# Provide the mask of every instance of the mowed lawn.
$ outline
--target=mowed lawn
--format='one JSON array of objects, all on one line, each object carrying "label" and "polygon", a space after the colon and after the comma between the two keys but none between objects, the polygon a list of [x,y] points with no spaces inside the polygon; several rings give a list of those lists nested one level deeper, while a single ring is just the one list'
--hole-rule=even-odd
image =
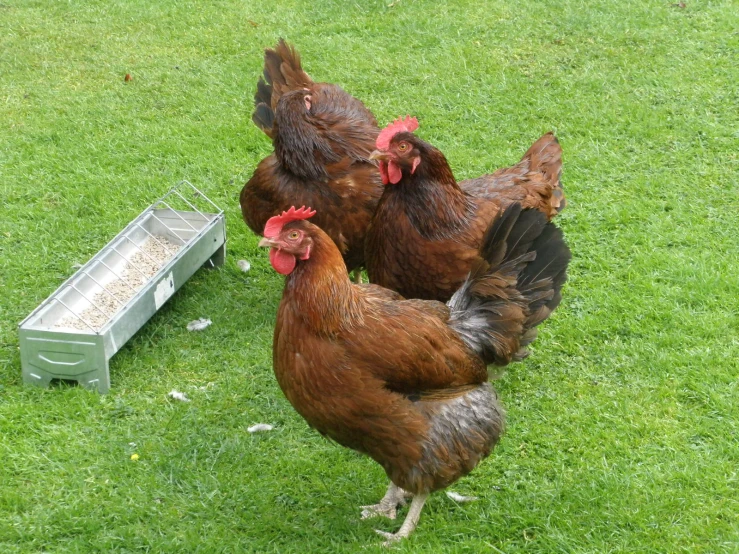
[{"label": "mowed lawn", "polygon": [[[379,500],[387,482],[376,463],[329,442],[307,427],[280,392],[271,369],[272,328],[283,282],[241,220],[237,193],[272,145],[250,120],[263,49],[284,37],[299,46],[306,70],[316,79],[336,82],[364,101],[382,123],[407,112],[420,118],[419,135],[443,149],[459,179],[514,163],[538,136],[553,129],[562,142],[568,208],[558,217],[574,255],[563,303],[542,329],[529,360],[511,366],[496,385],[508,411],[508,431],[492,456],[451,489],[480,499],[460,505],[439,492],[429,500],[416,533],[394,549],[399,552],[614,553],[739,552],[739,6],[736,1],[480,1],[390,0],[354,2],[324,0],[187,2],[2,0],[0,4],[0,553],[168,552],[382,552],[375,528],[395,531],[401,522],[359,520],[359,506]],[[228,256],[223,269],[198,271],[111,361],[111,393],[103,396],[66,383],[42,390],[22,385],[17,324],[143,209],[184,177],[200,188],[227,212]],[[214,322],[205,332],[189,333],[185,324],[203,316]],[[246,430],[255,423],[272,423],[274,431],[251,435]],[[189,404],[167,398],[173,388],[187,393]],[[240,258],[252,262],[247,274],[235,265]]]}]

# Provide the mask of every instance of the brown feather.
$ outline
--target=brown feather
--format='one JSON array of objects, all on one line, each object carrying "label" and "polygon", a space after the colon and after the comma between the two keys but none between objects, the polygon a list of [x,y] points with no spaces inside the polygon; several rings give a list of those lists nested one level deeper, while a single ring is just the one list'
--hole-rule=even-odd
[{"label": "brown feather", "polygon": [[471,195],[496,202],[499,206],[504,207],[513,202],[518,202],[525,208],[535,208],[545,214],[550,220],[565,207],[564,193],[560,181],[562,163],[561,159],[562,149],[553,133],[549,132],[537,140],[526,152],[519,163],[508,168],[502,168],[492,174],[460,182],[460,187]]},{"label": "brown feather", "polygon": [[399,299],[394,292],[383,293],[379,287],[352,284],[344,271],[341,256],[330,238],[311,222],[299,221],[286,225],[284,230],[301,229],[312,239],[310,259],[298,261],[286,281],[275,328],[273,355],[275,375],[286,397],[313,428],[341,444],[368,455],[381,464],[392,481],[404,489],[418,494],[447,486],[473,469],[491,450],[503,430],[503,412],[489,383],[484,362],[468,349],[448,323],[449,310],[441,303]]},{"label": "brown feather", "polygon": [[[267,219],[293,206],[305,205],[317,210],[315,222],[324,229],[339,247],[349,271],[364,264],[364,243],[365,233],[382,191],[381,180],[376,166],[368,158],[379,130],[373,115],[361,102],[336,85],[327,83],[315,83],[302,68],[299,54],[295,48],[281,40],[276,47],[265,51],[264,77],[258,82],[253,120],[274,141],[275,153],[262,160],[240,193],[242,214],[247,224],[254,233],[261,235]],[[304,98],[310,96],[311,109],[307,111]]]},{"label": "brown feather", "polygon": [[[404,297],[450,301],[453,310],[476,314],[455,326],[457,330],[487,363],[504,365],[525,355],[523,349],[535,336],[530,330],[550,315],[558,303],[570,256],[560,232],[546,220],[555,213],[551,204],[531,195],[529,182],[536,180],[547,183],[549,190],[557,184],[560,167],[559,147],[553,135],[545,135],[531,147],[517,166],[477,180],[476,187],[463,188],[457,183],[443,154],[410,132],[399,132],[389,142],[385,155],[401,169],[401,175],[396,184],[387,184],[367,233],[364,250],[370,282],[398,291]],[[512,183],[496,189],[506,178]],[[537,201],[526,202],[530,196]],[[402,152],[396,147],[404,144]]]},{"label": "brown feather", "polygon": [[485,231],[501,210],[514,203],[541,211],[550,219],[565,205],[558,177],[561,172],[561,149],[554,134],[548,133],[535,142],[517,165],[497,171],[493,174],[457,183],[446,159],[440,151],[411,133],[400,133],[394,140],[408,140],[420,152],[421,162],[414,173],[404,172],[402,180],[396,185],[387,185],[367,233],[365,253],[370,281],[397,291],[404,296],[447,301],[461,285],[479,256],[478,251]]}]

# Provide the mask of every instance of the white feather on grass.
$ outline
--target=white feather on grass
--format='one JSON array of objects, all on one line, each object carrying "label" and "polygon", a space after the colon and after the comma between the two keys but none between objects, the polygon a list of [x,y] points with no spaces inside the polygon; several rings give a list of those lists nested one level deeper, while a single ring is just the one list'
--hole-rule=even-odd
[{"label": "white feather on grass", "polygon": [[451,499],[457,502],[463,503],[476,501],[480,498],[473,496],[467,496],[461,495],[455,492],[450,491],[446,491],[446,495]]},{"label": "white feather on grass", "polygon": [[187,324],[187,330],[192,332],[193,331],[199,331],[203,330],[212,324],[211,319],[201,318],[196,320],[192,321]]},{"label": "white feather on grass", "polygon": [[274,426],[267,424],[257,424],[250,427],[246,430],[250,433],[269,431],[273,430]]},{"label": "white feather on grass", "polygon": [[185,402],[190,402],[190,399],[187,398],[185,394],[179,391],[173,389],[173,390],[168,393],[168,396],[174,399]]}]

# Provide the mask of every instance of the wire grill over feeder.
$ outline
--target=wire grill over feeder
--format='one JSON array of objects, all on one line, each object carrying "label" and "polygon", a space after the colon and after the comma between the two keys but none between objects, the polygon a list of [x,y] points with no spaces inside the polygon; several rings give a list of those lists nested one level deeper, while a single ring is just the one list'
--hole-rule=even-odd
[{"label": "wire grill over feeder", "polygon": [[91,298],[80,290],[75,284],[69,285],[90,303],[80,314],[67,307],[70,314],[55,323],[54,328],[72,328],[84,331],[89,329],[97,333],[109,319],[154,276],[162,266],[180,250],[181,246],[173,243],[163,237],[150,236],[141,244],[136,246],[136,252],[128,259],[122,257],[125,261],[120,271],[110,270],[112,278],[105,284],[97,280],[88,272],[84,275],[93,280],[100,290]]},{"label": "wire grill over feeder", "polygon": [[53,378],[73,379],[105,393],[109,387],[108,361],[123,345],[200,266],[207,262],[214,267],[222,264],[225,256],[225,218],[221,209],[189,182],[183,181],[145,210],[42,303],[22,322],[19,329],[23,377],[26,382],[45,385]]}]

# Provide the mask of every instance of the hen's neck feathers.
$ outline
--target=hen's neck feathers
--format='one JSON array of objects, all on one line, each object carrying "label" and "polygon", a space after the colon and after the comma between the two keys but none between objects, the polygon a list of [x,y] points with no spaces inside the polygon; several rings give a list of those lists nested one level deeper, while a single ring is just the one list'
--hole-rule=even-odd
[{"label": "hen's neck feathers", "polygon": [[283,302],[289,302],[294,310],[313,331],[320,335],[329,336],[350,328],[363,322],[363,302],[361,294],[351,282],[347,273],[345,264],[338,249],[330,238],[317,227],[311,225],[313,244],[309,259],[298,262],[292,273],[287,276],[283,296]]},{"label": "hen's neck feathers", "polygon": [[450,238],[467,228],[475,213],[475,206],[472,198],[460,188],[445,157],[439,150],[427,143],[419,140],[416,144],[421,154],[421,160],[414,173],[404,173],[400,182],[396,185],[389,185],[391,194],[394,194],[403,205],[403,210],[413,225],[424,238],[431,239]]},{"label": "hen's neck feathers", "polygon": [[341,159],[333,150],[330,143],[317,128],[317,122],[312,119],[310,115],[291,106],[278,106],[274,127],[275,137],[273,141],[276,155],[283,169],[303,179],[318,180],[325,181],[328,177],[325,165]]}]

